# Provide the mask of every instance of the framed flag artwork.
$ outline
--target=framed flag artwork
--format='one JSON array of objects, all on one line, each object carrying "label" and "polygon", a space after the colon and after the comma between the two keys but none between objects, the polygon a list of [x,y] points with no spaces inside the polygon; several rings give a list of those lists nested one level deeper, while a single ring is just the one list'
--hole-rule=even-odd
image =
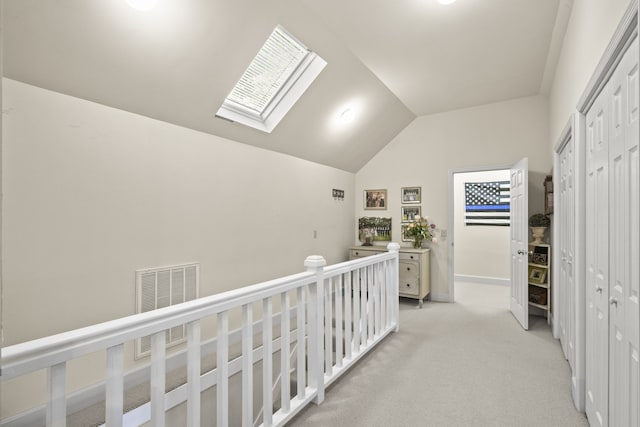
[{"label": "framed flag artwork", "polygon": [[490,181],[488,182],[469,182],[465,183],[465,225],[474,226],[510,226],[510,181]]}]

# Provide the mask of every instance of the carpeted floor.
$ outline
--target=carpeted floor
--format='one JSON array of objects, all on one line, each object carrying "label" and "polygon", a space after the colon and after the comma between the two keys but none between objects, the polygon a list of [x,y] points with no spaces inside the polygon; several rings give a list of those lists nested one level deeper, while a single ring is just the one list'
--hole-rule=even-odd
[{"label": "carpeted floor", "polygon": [[391,335],[328,390],[325,402],[319,406],[311,405],[290,422],[289,426],[385,426],[489,426],[493,427],[536,426],[554,427],[589,426],[585,416],[577,412],[571,400],[570,371],[559,344],[553,337],[544,317],[530,316],[530,331],[524,331],[509,311],[509,288],[505,286],[456,283],[456,304],[426,302],[423,309],[416,309],[414,301],[401,300],[400,332]]}]

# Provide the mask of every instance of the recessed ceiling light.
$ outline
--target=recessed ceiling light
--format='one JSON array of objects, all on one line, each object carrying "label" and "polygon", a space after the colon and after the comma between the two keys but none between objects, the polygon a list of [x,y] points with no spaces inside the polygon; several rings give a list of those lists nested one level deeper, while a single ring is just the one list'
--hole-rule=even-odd
[{"label": "recessed ceiling light", "polygon": [[153,9],[157,6],[158,0],[127,0],[127,3],[133,8],[137,10],[144,11],[149,11]]},{"label": "recessed ceiling light", "polygon": [[354,111],[350,108],[346,108],[339,116],[341,121],[345,123],[348,123],[353,121],[355,114],[354,116]]},{"label": "recessed ceiling light", "polygon": [[438,0],[439,3],[443,5],[448,5],[453,3],[457,0]]}]

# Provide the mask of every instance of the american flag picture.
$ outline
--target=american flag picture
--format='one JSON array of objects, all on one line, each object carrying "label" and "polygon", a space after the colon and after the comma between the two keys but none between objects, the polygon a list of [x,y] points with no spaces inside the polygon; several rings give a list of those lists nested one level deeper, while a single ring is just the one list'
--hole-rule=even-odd
[{"label": "american flag picture", "polygon": [[465,183],[465,225],[480,226],[510,226],[510,181],[494,181],[492,182],[487,182]]}]

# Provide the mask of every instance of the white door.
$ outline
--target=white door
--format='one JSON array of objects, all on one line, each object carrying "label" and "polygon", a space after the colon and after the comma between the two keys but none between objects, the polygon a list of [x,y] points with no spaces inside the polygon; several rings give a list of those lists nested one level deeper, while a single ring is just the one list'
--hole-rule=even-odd
[{"label": "white door", "polygon": [[638,364],[638,311],[639,285],[638,266],[640,259],[638,248],[639,224],[638,200],[640,195],[638,161],[639,138],[638,127],[638,98],[640,89],[638,83],[638,39],[631,45],[610,80],[609,104],[610,112],[609,175],[610,265],[609,310],[609,419],[609,426],[640,426],[638,415],[638,383],[639,379]]},{"label": "white door", "polygon": [[511,225],[510,229],[511,239],[511,296],[510,307],[513,314],[525,330],[528,329],[528,226],[528,158],[523,158],[511,168],[511,200],[510,204],[511,212]]},{"label": "white door", "polygon": [[559,254],[559,280],[552,286],[557,287],[559,299],[554,302],[554,320],[558,322],[559,336],[563,351],[571,367],[575,372],[575,318],[576,292],[574,276],[575,240],[574,236],[575,222],[574,152],[574,141],[572,136],[559,154],[559,193],[556,219],[559,223],[556,248]]},{"label": "white door", "polygon": [[586,372],[585,397],[586,413],[591,425],[600,427],[608,425],[608,357],[609,335],[608,315],[609,305],[609,252],[608,181],[609,177],[608,164],[608,119],[606,104],[609,86],[607,84],[586,115],[586,170],[587,174],[586,185],[586,262],[587,266],[586,285],[586,329],[585,346]]}]

